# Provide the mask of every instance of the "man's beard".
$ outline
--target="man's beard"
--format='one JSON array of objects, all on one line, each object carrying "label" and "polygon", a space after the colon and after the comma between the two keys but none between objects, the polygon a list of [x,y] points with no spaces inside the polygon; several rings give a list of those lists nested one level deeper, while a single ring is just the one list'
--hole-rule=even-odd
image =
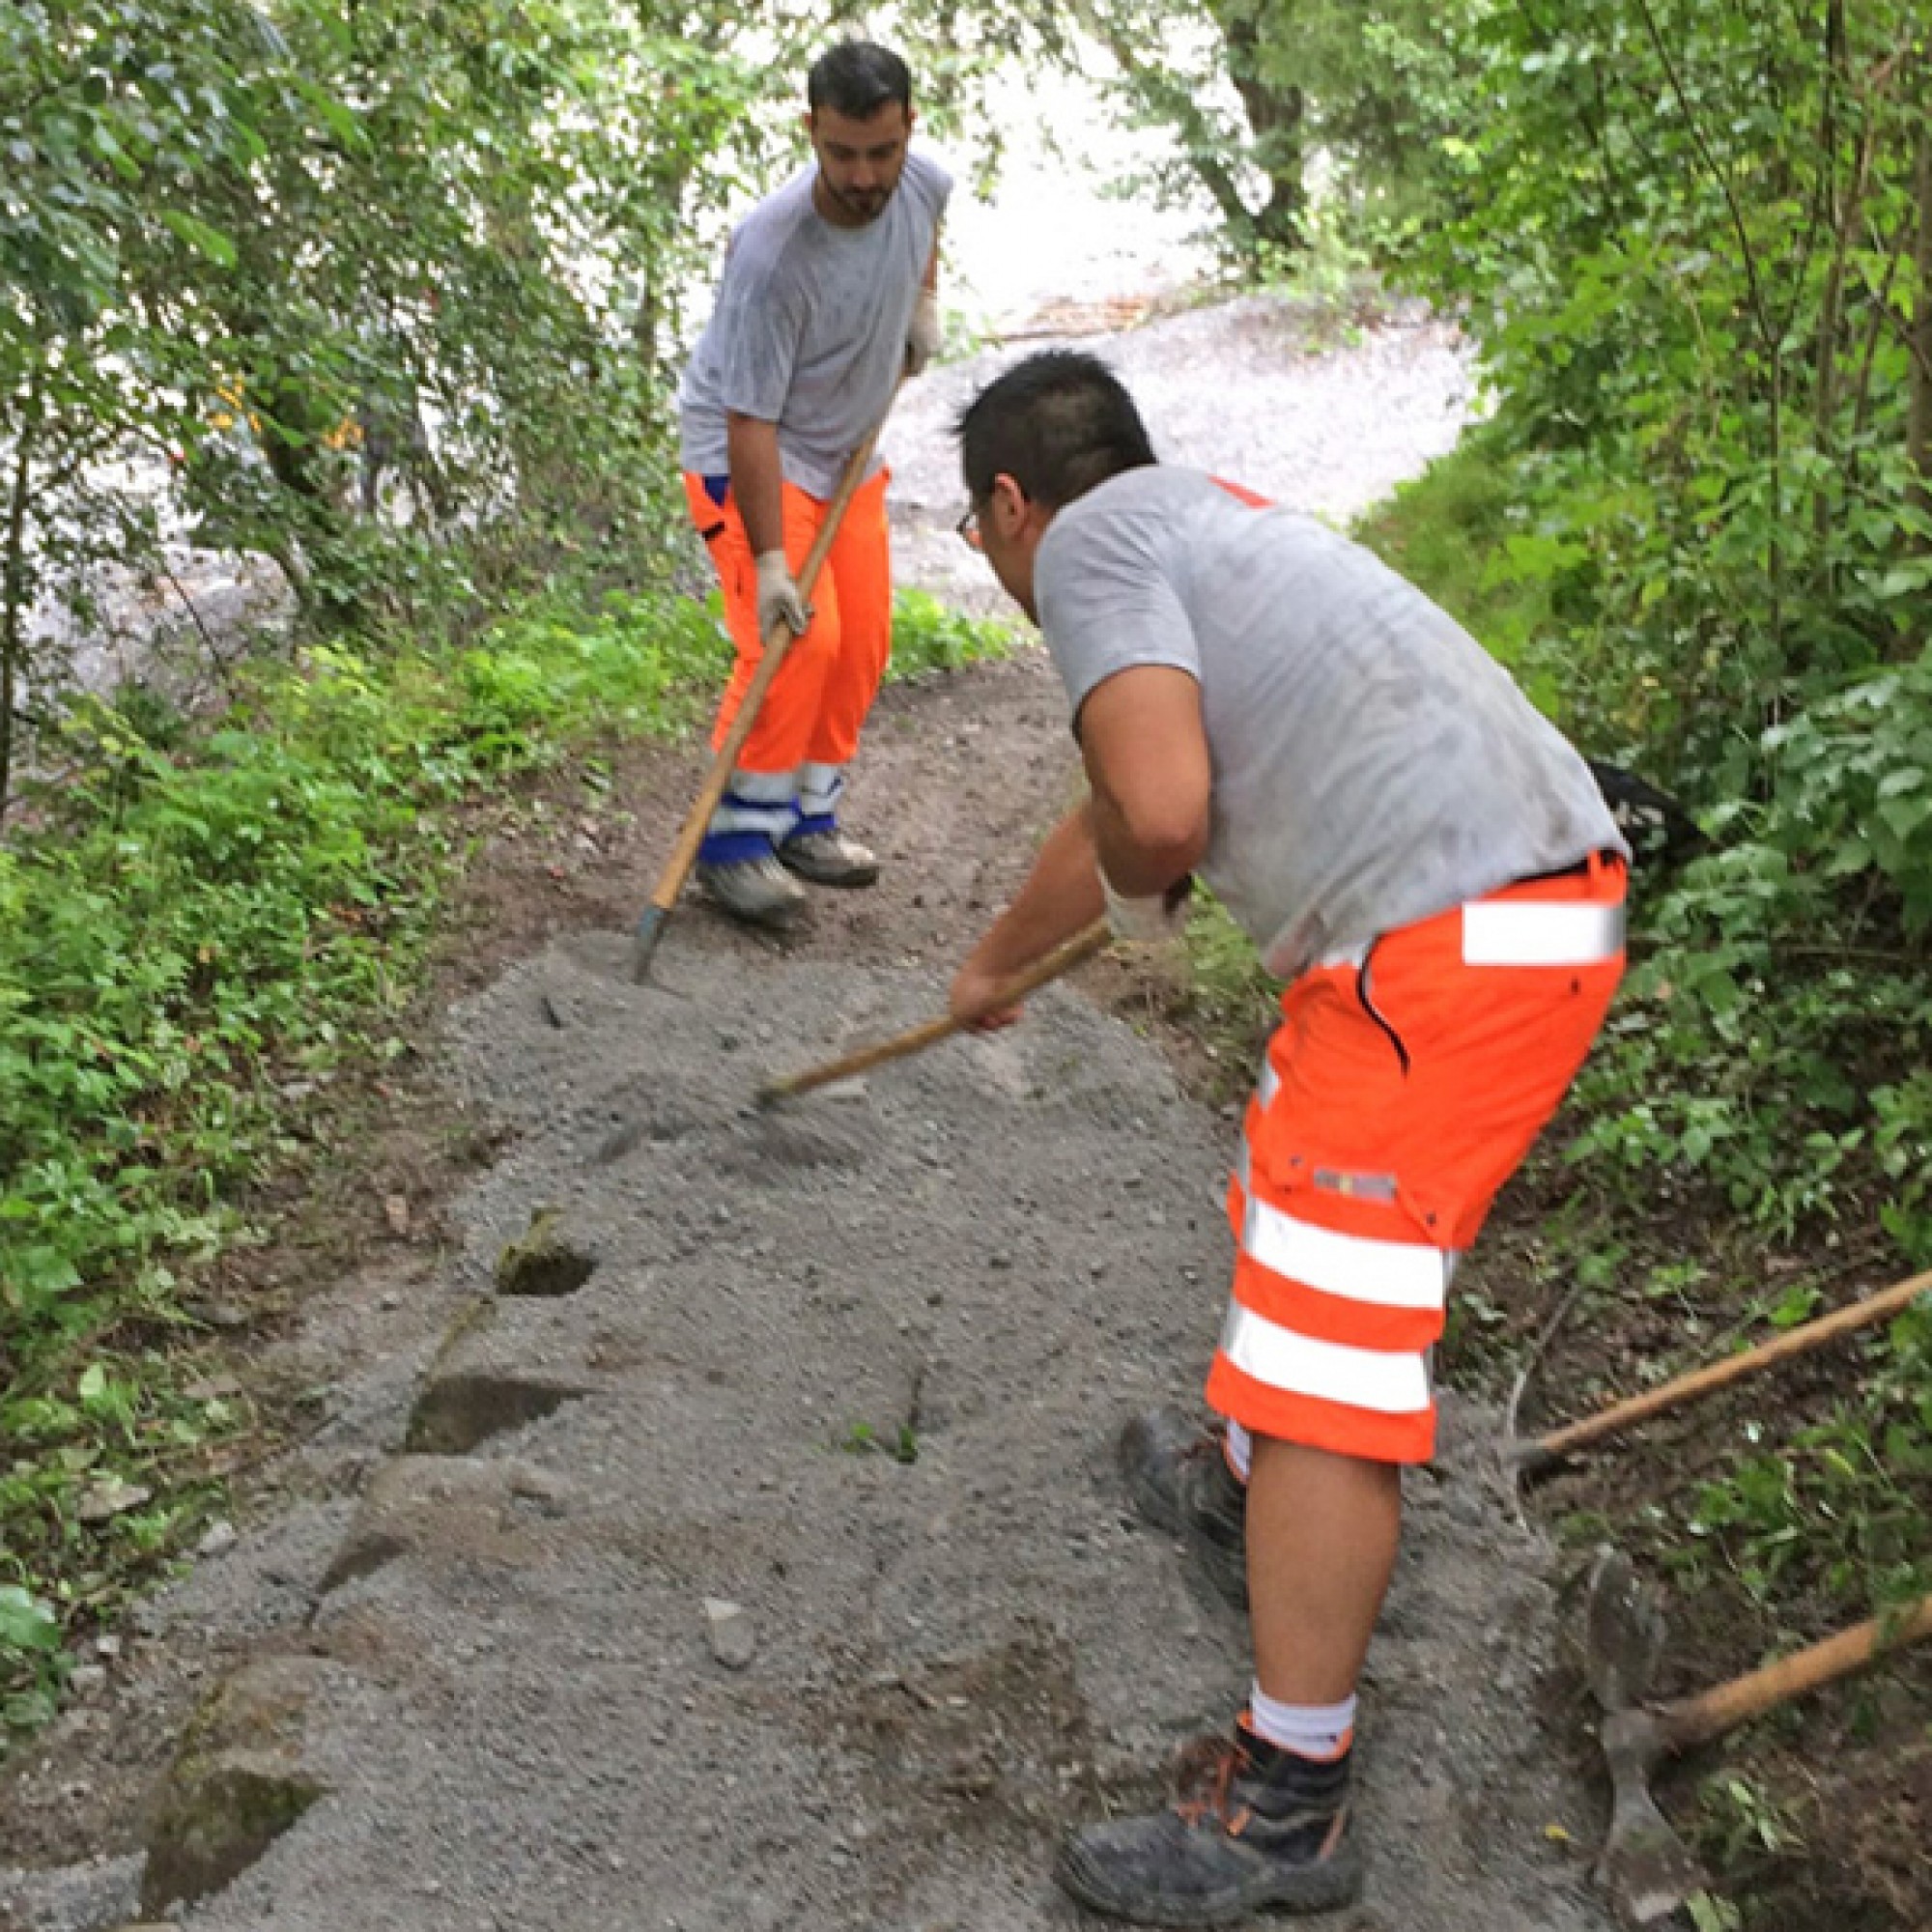
[{"label": "man's beard", "polygon": [[832,197],[846,213],[863,221],[869,222],[878,216],[891,198],[893,189],[879,189],[863,191],[847,190],[830,187]]}]

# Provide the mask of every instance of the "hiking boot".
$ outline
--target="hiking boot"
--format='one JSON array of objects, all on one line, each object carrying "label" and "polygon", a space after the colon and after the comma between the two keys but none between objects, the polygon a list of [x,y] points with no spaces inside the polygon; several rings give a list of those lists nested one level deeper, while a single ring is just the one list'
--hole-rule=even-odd
[{"label": "hiking boot", "polygon": [[772,853],[764,853],[750,858],[721,863],[701,863],[696,867],[699,885],[727,914],[743,923],[779,930],[793,924],[806,905],[808,895]]},{"label": "hiking boot", "polygon": [[1237,1722],[1233,1737],[1203,1737],[1184,1748],[1177,1767],[1175,1808],[1155,1814],[1094,1825],[1074,1833],[1063,1846],[1055,1877],[1073,1897],[1094,1911],[1141,1923],[1168,1926],[1217,1926],[1236,1922],[1259,1909],[1310,1913],[1339,1909],[1360,1895],[1363,1860],[1350,1833],[1350,1753],[1329,1763],[1307,1760],[1268,1745]]},{"label": "hiking boot", "polygon": [[1165,1407],[1140,1413],[1125,1425],[1118,1441],[1118,1461],[1133,1504],[1147,1521],[1180,1536],[1215,1593],[1237,1609],[1246,1610],[1245,1490],[1227,1463],[1221,1431],[1195,1427],[1177,1409]]},{"label": "hiking boot", "polygon": [[868,887],[878,878],[879,864],[872,851],[835,829],[795,833],[780,842],[777,851],[781,864],[802,878],[822,886],[848,889]]}]

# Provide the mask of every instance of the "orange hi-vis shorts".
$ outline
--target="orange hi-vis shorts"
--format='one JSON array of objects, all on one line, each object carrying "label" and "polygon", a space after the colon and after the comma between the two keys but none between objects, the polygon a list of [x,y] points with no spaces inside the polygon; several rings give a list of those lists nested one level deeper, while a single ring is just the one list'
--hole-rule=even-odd
[{"label": "orange hi-vis shorts", "polygon": [[[886,495],[890,473],[883,469],[860,487],[848,505],[809,600],[813,613],[809,629],[791,642],[737,759],[740,772],[789,777],[812,765],[841,771],[853,755],[887,665],[891,642],[892,594]],[[723,588],[726,625],[738,653],[712,735],[713,748],[723,742],[763,654],[757,624],[755,563],[736,502],[728,492],[718,501],[702,477],[687,472],[684,479],[691,515],[710,553]],[[783,547],[795,575],[801,568],[830,506],[787,481],[782,486]]]},{"label": "orange hi-vis shorts", "polygon": [[1251,1432],[1366,1460],[1424,1463],[1435,1453],[1435,1414],[1429,1352],[1443,1329],[1447,1293],[1459,1256],[1472,1244],[1493,1199],[1560,1103],[1599,1030],[1623,970],[1624,861],[1605,853],[1565,873],[1525,881],[1381,936],[1357,955],[1319,963],[1289,985],[1247,1122],[1228,1204],[1238,1249],[1231,1303],[1206,1390],[1210,1406]]}]

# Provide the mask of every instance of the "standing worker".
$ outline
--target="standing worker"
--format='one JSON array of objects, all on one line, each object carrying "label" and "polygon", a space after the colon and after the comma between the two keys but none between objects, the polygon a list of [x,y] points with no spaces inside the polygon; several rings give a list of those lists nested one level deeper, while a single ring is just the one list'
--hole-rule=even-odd
[{"label": "standing worker", "polygon": [[1584,1060],[1621,974],[1627,849],[1584,761],[1461,627],[1360,546],[1199,472],[1158,465],[1129,394],[1101,362],[1070,351],[1022,360],[982,390],[958,422],[971,506],[962,529],[1042,634],[1065,686],[1092,796],[1049,835],[1026,882],[955,976],[952,1012],[986,1027],[1017,1016],[986,1008],[1003,980],[1105,912],[1121,937],[1151,940],[1172,931],[1197,870],[1287,984],[1229,1193],[1237,1248],[1231,1301],[1206,1390],[1221,1425],[1204,1434],[1170,1409],[1129,1423],[1120,1452],[1135,1504],[1182,1539],[1223,1593],[1248,1606],[1255,1670],[1250,1701],[1229,1729],[1183,1753],[1175,1809],[1082,1829],[1063,1848],[1060,1882],[1095,1911],[1160,1924],[1227,1924],[1259,1908],[1325,1911],[1357,1895],[1363,1864],[1349,1807],[1357,1682],[1397,1552],[1403,1465],[1431,1458],[1436,1425],[1430,1368],[1453,1267]]},{"label": "standing worker", "polygon": [[721,744],[755,671],[767,634],[781,620],[797,636],[769,689],[696,857],[700,884],[734,918],[768,926],[790,924],[806,903],[799,878],[845,889],[871,885],[879,870],[874,856],[840,831],[837,812],[845,776],[890,653],[892,599],[885,470],[877,462],[848,505],[807,611],[795,579],[849,459],[887,412],[901,373],[921,371],[938,347],[937,238],[952,181],[942,166],[907,147],[914,121],[909,70],[895,52],[849,40],[827,51],[809,71],[806,125],[816,162],[757,205],[732,235],[714,312],[686,370],[679,395],[687,502],[719,575],[737,658],[712,738]]}]

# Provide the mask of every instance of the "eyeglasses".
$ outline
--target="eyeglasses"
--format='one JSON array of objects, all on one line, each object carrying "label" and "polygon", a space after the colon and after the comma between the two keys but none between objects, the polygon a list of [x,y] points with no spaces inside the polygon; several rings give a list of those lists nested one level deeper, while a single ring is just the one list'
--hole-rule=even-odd
[{"label": "eyeglasses", "polygon": [[977,505],[969,507],[956,524],[955,528],[957,534],[966,545],[975,552],[983,554],[984,548],[983,536],[980,527],[980,510]]}]

